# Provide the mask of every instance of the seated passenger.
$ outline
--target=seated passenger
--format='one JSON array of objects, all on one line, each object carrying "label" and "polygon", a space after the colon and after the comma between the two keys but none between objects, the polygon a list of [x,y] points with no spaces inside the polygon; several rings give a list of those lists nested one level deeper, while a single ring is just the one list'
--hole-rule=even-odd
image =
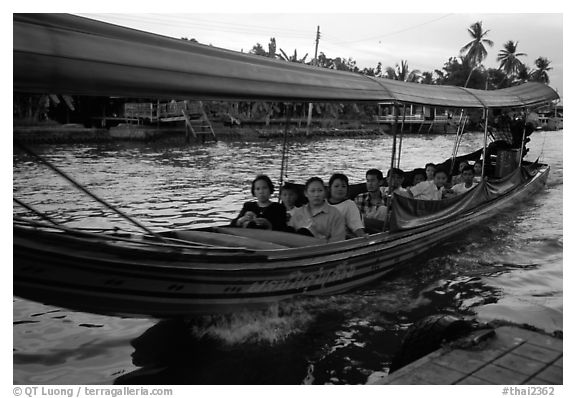
[{"label": "seated passenger", "polygon": [[363,219],[366,231],[370,233],[373,232],[381,232],[387,215],[387,207],[381,192],[380,189],[384,179],[381,171],[376,169],[371,169],[366,172],[366,184],[367,192],[357,195],[354,201],[359,209],[361,215]]},{"label": "seated passenger", "polygon": [[325,199],[325,189],[323,181],[317,177],[312,177],[306,182],[304,193],[309,202],[305,205],[295,209],[288,225],[293,228],[296,232],[311,235],[317,238],[332,242],[344,240],[346,235],[345,224],[345,220],[338,210],[327,203]]},{"label": "seated passenger", "polygon": [[422,168],[418,168],[414,170],[413,175],[412,186],[414,186],[423,181],[426,181],[427,177],[426,170]]},{"label": "seated passenger", "polygon": [[428,181],[433,181],[434,179],[434,175],[436,168],[436,167],[434,163],[428,163],[425,165],[426,179]]},{"label": "seated passenger", "polygon": [[404,173],[401,169],[397,168],[390,168],[387,175],[388,187],[384,188],[380,188],[387,204],[388,198],[391,198],[393,194],[409,197],[409,195],[406,189],[402,187],[404,179]]},{"label": "seated passenger", "polygon": [[482,178],[482,174],[483,162],[482,160],[477,160],[474,164],[473,168],[474,170],[474,181],[478,183],[480,182]]},{"label": "seated passenger", "polygon": [[475,187],[478,184],[474,180],[474,167],[470,165],[463,168],[461,173],[463,182],[458,184],[454,185],[451,190],[455,195],[459,195],[464,193]]},{"label": "seated passenger", "polygon": [[287,216],[287,220],[289,220],[293,214],[296,208],[296,203],[298,198],[298,194],[297,189],[294,185],[285,185],[280,188],[280,198],[282,203],[286,209]]},{"label": "seated passenger", "polygon": [[464,167],[469,166],[468,162],[466,161],[461,161],[458,166],[458,174],[453,176],[451,182],[451,183],[453,186],[463,182],[462,175],[462,169],[463,171]]},{"label": "seated passenger", "polygon": [[447,181],[448,177],[447,172],[443,169],[437,169],[434,174],[434,181],[426,181],[422,182],[415,186],[408,188],[407,190],[410,196],[415,199],[424,200],[442,200],[444,192],[444,187]]},{"label": "seated passenger", "polygon": [[231,222],[231,226],[248,228],[267,229],[282,231],[286,230],[286,209],[282,204],[270,202],[270,197],[274,190],[274,185],[268,176],[264,175],[259,175],[252,181],[251,190],[252,195],[256,197],[257,201],[245,202],[239,216]]},{"label": "seated passenger", "polygon": [[342,174],[333,174],[329,181],[329,190],[330,196],[328,200],[328,203],[339,210],[345,220],[347,238],[360,237],[364,237],[368,235],[364,230],[364,225],[358,208],[354,202],[348,198],[348,193],[349,181],[346,175]]}]

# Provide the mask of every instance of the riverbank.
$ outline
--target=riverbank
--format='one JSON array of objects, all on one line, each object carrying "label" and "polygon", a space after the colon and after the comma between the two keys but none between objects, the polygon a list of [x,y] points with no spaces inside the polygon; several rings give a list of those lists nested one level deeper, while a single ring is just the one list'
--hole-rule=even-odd
[{"label": "riverbank", "polygon": [[[101,128],[89,128],[76,124],[58,125],[48,124],[50,125],[26,126],[14,126],[13,133],[13,138],[21,142],[31,144],[52,144],[98,142],[126,141],[143,142],[176,142],[203,143],[216,140],[229,142],[238,141],[256,141],[282,138],[286,131],[281,127],[265,128],[243,127],[233,127],[221,125],[213,125],[214,136],[211,131],[187,132],[182,126],[174,127],[123,124],[109,129]],[[291,127],[288,131],[288,136],[294,138],[331,137],[363,137],[380,136],[389,132],[389,128],[385,126],[370,125],[352,128],[330,128],[314,127],[309,131],[305,128]]]}]

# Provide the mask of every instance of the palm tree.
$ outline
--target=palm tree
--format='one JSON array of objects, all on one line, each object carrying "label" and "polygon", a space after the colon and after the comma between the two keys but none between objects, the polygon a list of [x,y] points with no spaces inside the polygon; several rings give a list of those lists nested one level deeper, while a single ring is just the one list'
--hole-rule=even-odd
[{"label": "palm tree", "polygon": [[464,87],[466,87],[474,69],[481,64],[483,60],[487,57],[487,52],[485,44],[491,47],[495,44],[493,41],[484,37],[488,34],[489,30],[484,31],[482,27],[482,21],[477,21],[468,28],[468,32],[473,39],[460,50],[461,54],[466,53],[464,58],[466,61],[472,68],[467,79]]},{"label": "palm tree", "polygon": [[398,80],[408,82],[418,82],[421,78],[419,70],[409,70],[408,62],[402,59],[400,65],[396,64],[395,68],[387,67],[383,77],[394,80]]},{"label": "palm tree", "polygon": [[295,49],[293,55],[289,56],[285,53],[283,49],[280,49],[280,58],[287,62],[306,63],[306,59],[308,55],[308,53],[306,53],[304,57],[299,59],[297,54],[297,50]]},{"label": "palm tree", "polygon": [[535,62],[535,63],[537,69],[530,73],[530,80],[544,83],[549,85],[549,76],[547,72],[553,69],[550,65],[550,61],[545,57],[538,57]]},{"label": "palm tree", "polygon": [[522,63],[520,63],[517,70],[514,80],[514,84],[521,84],[526,82],[529,81],[531,74],[533,73],[526,64]]},{"label": "palm tree", "polygon": [[504,44],[504,48],[500,50],[498,54],[497,59],[500,63],[499,69],[503,70],[509,77],[518,73],[519,68],[522,63],[518,57],[527,55],[524,53],[517,53],[517,48],[518,42],[514,42],[510,40]]}]

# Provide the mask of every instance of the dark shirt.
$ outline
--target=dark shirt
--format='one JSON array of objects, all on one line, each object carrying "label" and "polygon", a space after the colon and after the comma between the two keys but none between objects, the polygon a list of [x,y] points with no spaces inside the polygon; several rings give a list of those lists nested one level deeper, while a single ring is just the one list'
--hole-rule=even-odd
[{"label": "dark shirt", "polygon": [[232,226],[239,226],[236,221],[250,211],[255,213],[257,218],[266,218],[271,224],[273,230],[281,231],[285,231],[287,227],[286,224],[287,217],[284,205],[277,203],[272,203],[266,207],[260,207],[256,201],[245,202],[239,215],[231,223]]}]

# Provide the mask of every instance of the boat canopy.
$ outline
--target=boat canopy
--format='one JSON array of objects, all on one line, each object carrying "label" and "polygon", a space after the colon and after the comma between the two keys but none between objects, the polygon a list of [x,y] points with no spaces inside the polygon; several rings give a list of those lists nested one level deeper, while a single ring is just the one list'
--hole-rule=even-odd
[{"label": "boat canopy", "polygon": [[132,97],[283,101],[290,102],[338,102],[389,101],[447,107],[470,108],[514,108],[534,105],[559,99],[554,89],[539,83],[528,83],[505,89],[486,91],[460,87],[417,84],[371,77],[355,73],[333,70],[232,51],[141,31],[67,14],[13,14],[13,89],[17,92],[28,92]]}]

